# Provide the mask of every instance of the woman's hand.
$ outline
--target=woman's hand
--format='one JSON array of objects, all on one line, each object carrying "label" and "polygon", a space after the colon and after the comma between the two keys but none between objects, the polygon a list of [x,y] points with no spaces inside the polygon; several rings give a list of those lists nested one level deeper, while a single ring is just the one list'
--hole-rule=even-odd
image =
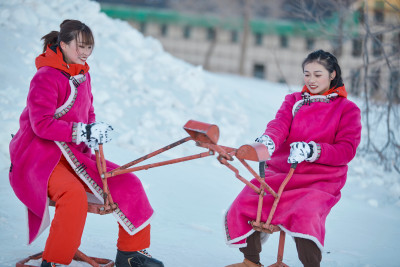
[{"label": "woman's hand", "polygon": [[290,154],[288,158],[288,163],[299,163],[303,162],[303,161],[311,158],[313,154],[313,146],[305,142],[295,142],[290,144],[291,149],[290,150]]},{"label": "woman's hand", "polygon": [[255,139],[255,141],[263,144],[267,147],[269,154],[269,156],[273,156],[272,155],[275,149],[275,145],[272,139],[267,135],[263,135]]},{"label": "woman's hand", "polygon": [[96,123],[88,124],[78,123],[77,136],[77,142],[75,143],[79,144],[83,142],[91,148],[97,149],[99,144],[102,144],[110,142],[112,140],[109,134],[113,130],[112,126],[106,123],[102,122],[94,122]]}]

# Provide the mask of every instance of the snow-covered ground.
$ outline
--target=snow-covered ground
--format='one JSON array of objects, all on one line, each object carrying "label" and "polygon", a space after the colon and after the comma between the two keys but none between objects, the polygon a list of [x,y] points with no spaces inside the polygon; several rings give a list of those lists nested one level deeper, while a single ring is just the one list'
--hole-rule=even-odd
[{"label": "snow-covered ground", "polygon": [[[114,139],[105,149],[107,158],[120,164],[125,163],[186,136],[182,126],[190,119],[216,124],[220,127],[220,144],[233,147],[253,142],[254,138],[262,134],[268,121],[272,119],[288,90],[286,86],[258,80],[205,72],[202,68],[190,65],[165,53],[157,40],[146,38],[122,21],[110,19],[101,13],[98,3],[85,0],[59,0],[55,1],[12,0],[0,2],[0,112],[1,116],[0,151],[0,266],[14,266],[17,261],[42,250],[48,233],[44,232],[32,245],[27,246],[26,212],[24,207],[15,196],[8,182],[8,169],[9,165],[8,146],[11,134],[17,132],[19,116],[25,104],[29,82],[35,72],[34,59],[41,51],[40,38],[52,30],[58,30],[63,19],[71,18],[82,20],[92,28],[96,42],[94,53],[89,61],[98,120],[109,122],[115,128]],[[149,251],[167,266],[188,267],[222,266],[243,260],[239,250],[227,247],[224,242],[223,213],[243,187],[230,170],[220,165],[213,156],[203,159],[137,172],[145,187],[156,214],[152,224],[152,244]],[[328,216],[325,249],[321,266],[400,266],[400,257],[398,245],[400,238],[400,208],[399,201],[400,189],[398,174],[383,172],[382,166],[357,156],[350,164],[347,183],[342,192],[342,199]],[[112,215],[101,216],[89,214],[80,249],[90,255],[114,259],[116,250],[117,225]],[[162,160],[205,151],[189,142],[156,158]],[[276,258],[278,235],[274,234],[264,246],[261,259],[265,265],[272,264]],[[289,236],[286,243],[284,259],[291,266],[300,266],[294,243]],[[243,172],[243,177],[251,178],[247,172]]]}]

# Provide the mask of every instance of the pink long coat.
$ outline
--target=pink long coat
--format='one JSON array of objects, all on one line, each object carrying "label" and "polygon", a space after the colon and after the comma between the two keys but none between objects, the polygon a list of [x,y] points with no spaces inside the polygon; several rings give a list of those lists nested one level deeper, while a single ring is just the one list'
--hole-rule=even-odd
[{"label": "pink long coat", "polygon": [[[289,171],[290,166],[287,162],[292,142],[303,141],[308,142],[313,141],[321,145],[320,157],[314,162],[303,162],[298,164],[294,174],[285,188],[272,220],[272,224],[280,226],[285,232],[294,237],[300,237],[313,240],[322,251],[324,245],[325,229],[325,220],[331,209],[339,200],[341,196],[341,190],[346,181],[348,167],[347,164],[355,157],[357,147],[360,143],[361,127],[360,110],[354,103],[343,97],[339,97],[335,94],[328,96],[311,96],[311,104],[303,103],[301,93],[295,93],[287,95],[274,120],[268,123],[265,134],[270,136],[276,145],[276,149],[272,156],[271,160],[267,161],[266,176],[266,181],[276,192]],[[258,196],[252,189],[246,186],[236,198],[225,215],[226,243],[233,247],[246,247],[246,238],[254,232],[248,222],[256,219]],[[266,222],[274,198],[268,193],[264,198],[263,206],[262,221]],[[254,179],[250,181],[259,187],[258,181]]]},{"label": "pink long coat", "polygon": [[[85,144],[76,145],[72,139],[73,125],[78,122],[89,123],[95,122],[95,118],[89,73],[72,76],[80,85],[68,78],[57,69],[45,66],[39,69],[31,81],[26,107],[23,111],[20,118],[20,128],[10,143],[11,168],[9,177],[11,185],[17,196],[26,206],[28,210],[29,243],[33,242],[38,236],[49,224],[47,186],[50,175],[63,154],[77,174],[88,186],[97,198],[99,202],[103,203],[102,194],[102,182],[98,174],[94,155]],[[113,200],[119,204],[119,208],[113,214],[124,229],[131,235],[136,233],[149,224],[153,212],[139,178],[132,174],[125,174],[109,179],[109,185]],[[116,164],[107,161],[107,169],[117,168]]]}]

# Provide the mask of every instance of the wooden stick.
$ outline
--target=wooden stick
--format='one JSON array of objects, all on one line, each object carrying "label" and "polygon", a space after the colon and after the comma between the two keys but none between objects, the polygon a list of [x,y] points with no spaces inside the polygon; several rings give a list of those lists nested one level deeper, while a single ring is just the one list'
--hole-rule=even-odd
[{"label": "wooden stick", "polygon": [[291,167],[288,174],[284,180],[279,188],[278,192],[278,196],[274,201],[273,205],[269,214],[266,224],[267,226],[271,223],[272,219],[273,216],[278,204],[283,191],[287,183],[288,183],[292,176],[296,167],[295,165],[293,169],[293,167]]}]

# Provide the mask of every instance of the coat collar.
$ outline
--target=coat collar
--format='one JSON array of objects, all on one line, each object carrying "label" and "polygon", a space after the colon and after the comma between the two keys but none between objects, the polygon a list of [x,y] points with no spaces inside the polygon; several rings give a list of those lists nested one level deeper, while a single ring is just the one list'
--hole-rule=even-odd
[{"label": "coat collar", "polygon": [[61,51],[59,46],[48,46],[45,52],[37,57],[35,61],[36,68],[39,69],[42,67],[47,66],[55,68],[65,72],[73,76],[80,74],[86,74],[89,70],[89,66],[85,61],[85,65],[77,64],[67,64],[64,60],[63,55]]}]

